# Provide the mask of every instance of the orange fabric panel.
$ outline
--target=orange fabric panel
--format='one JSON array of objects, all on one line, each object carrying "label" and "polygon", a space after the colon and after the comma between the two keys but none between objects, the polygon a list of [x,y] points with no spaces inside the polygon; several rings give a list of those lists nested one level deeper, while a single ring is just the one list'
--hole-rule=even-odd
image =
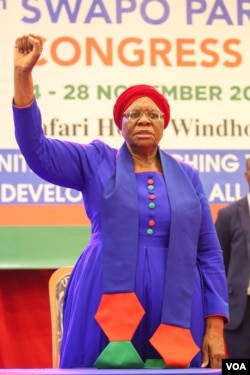
[{"label": "orange fabric panel", "polygon": [[151,343],[161,355],[167,367],[187,368],[195,355],[199,352],[199,348],[194,341],[191,334],[189,329],[170,325],[166,324],[160,324],[150,340]]},{"label": "orange fabric panel", "polygon": [[125,292],[125,293],[103,294],[100,304],[96,313],[95,318],[107,336],[110,341],[127,341],[132,340],[133,335],[141,320],[145,312],[138,299],[134,292]]}]

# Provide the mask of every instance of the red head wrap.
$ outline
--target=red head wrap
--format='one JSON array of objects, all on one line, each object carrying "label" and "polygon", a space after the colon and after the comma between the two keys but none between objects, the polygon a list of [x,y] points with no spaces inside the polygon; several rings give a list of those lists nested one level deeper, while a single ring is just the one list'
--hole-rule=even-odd
[{"label": "red head wrap", "polygon": [[154,102],[159,108],[164,115],[164,128],[166,128],[169,122],[170,118],[170,108],[167,99],[152,86],[141,84],[143,85],[138,85],[132,86],[126,89],[117,99],[113,109],[113,115],[115,123],[121,130],[123,115],[125,111],[129,106],[132,103],[137,99],[141,97],[147,97],[154,101]]}]

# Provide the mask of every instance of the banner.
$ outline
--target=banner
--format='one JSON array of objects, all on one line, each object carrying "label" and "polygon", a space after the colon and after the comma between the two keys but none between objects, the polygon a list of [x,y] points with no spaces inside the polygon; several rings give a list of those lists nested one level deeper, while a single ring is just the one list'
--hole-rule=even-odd
[{"label": "banner", "polygon": [[[198,169],[215,218],[219,208],[238,199],[246,194],[247,186],[244,176],[246,158],[250,156],[250,123],[248,111],[250,99],[249,69],[250,65],[249,33],[250,13],[250,0],[112,0],[0,0],[1,49],[0,70],[0,245],[17,253],[27,246],[31,232],[35,228],[42,231],[49,226],[51,230],[59,226],[67,228],[90,227],[82,203],[82,199],[78,192],[54,186],[40,179],[29,170],[19,150],[15,139],[11,105],[14,91],[13,74],[13,60],[15,39],[26,34],[40,35],[44,41],[43,53],[33,72],[35,95],[42,113],[42,123],[45,133],[49,137],[83,143],[99,138],[113,147],[119,147],[123,141],[112,119],[113,105],[118,95],[128,86],[143,83],[153,85],[168,98],[171,108],[171,120],[160,145],[167,152],[189,163]],[[64,260],[64,255],[70,250],[60,243],[55,258],[60,258],[60,265]],[[28,235],[20,241],[22,227]],[[83,251],[79,240],[75,254]],[[14,237],[21,247],[13,247]],[[43,243],[44,231],[37,243]],[[50,245],[52,253],[56,247],[54,243]]]}]

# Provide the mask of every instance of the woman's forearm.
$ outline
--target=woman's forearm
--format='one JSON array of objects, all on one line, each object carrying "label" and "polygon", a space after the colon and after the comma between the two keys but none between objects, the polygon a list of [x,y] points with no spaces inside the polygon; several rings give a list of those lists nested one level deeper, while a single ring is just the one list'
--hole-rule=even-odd
[{"label": "woman's forearm", "polygon": [[18,107],[25,107],[29,106],[32,102],[34,98],[33,81],[31,71],[29,71],[25,70],[20,67],[15,67],[14,72],[14,105]]}]

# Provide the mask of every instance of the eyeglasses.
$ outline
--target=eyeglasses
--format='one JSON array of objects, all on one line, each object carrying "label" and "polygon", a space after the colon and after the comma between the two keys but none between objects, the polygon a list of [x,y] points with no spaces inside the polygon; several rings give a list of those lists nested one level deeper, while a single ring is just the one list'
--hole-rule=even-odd
[{"label": "eyeglasses", "polygon": [[158,111],[154,110],[143,111],[138,109],[139,110],[132,110],[123,114],[126,119],[128,120],[135,121],[139,119],[144,113],[147,117],[147,118],[153,122],[161,121],[164,115],[164,114]]}]

